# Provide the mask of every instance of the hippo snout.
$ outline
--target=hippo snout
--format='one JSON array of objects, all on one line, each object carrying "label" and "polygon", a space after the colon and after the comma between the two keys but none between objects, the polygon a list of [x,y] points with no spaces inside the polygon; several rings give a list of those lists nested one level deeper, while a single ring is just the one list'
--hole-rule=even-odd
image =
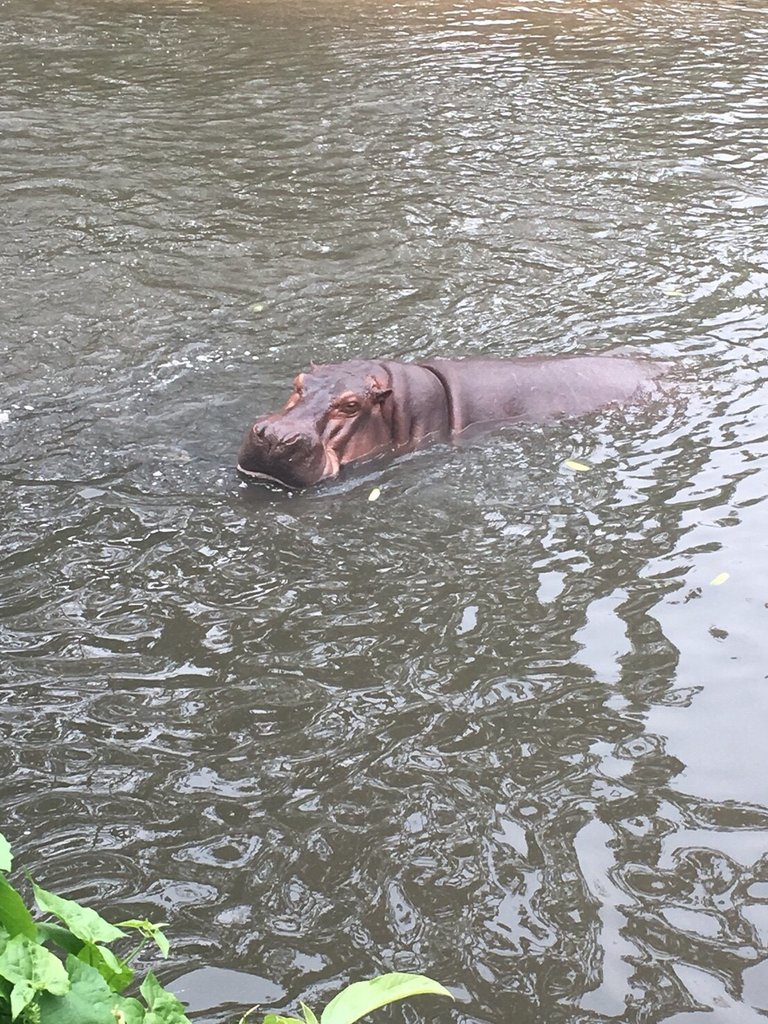
[{"label": "hippo snout", "polygon": [[257,448],[261,448],[266,452],[274,452],[284,449],[293,449],[297,452],[308,452],[320,441],[301,431],[282,431],[269,423],[256,421],[252,427],[250,432],[252,444]]},{"label": "hippo snout", "polygon": [[289,487],[300,488],[316,482],[321,477],[325,461],[324,447],[320,439],[301,429],[295,429],[284,423],[267,419],[256,421],[249,430],[242,444],[238,459],[238,468],[241,473],[249,477],[273,480]]}]

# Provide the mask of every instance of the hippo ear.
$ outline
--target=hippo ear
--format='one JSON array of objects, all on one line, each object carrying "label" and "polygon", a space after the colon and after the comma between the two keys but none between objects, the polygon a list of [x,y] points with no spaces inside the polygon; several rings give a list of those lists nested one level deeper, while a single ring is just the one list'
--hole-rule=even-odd
[{"label": "hippo ear", "polygon": [[370,376],[367,381],[367,393],[375,403],[380,404],[384,402],[387,397],[391,394],[392,390],[391,388],[374,377]]}]

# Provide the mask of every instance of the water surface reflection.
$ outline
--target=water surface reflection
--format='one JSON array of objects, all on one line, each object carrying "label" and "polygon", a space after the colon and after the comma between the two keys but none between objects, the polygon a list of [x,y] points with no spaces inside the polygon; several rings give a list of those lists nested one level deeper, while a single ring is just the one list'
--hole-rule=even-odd
[{"label": "water surface reflection", "polygon": [[[224,1000],[320,1003],[347,978],[392,968],[422,970],[453,986],[459,1004],[396,1011],[406,1019],[546,1022],[753,1020],[768,1011],[768,825],[762,766],[766,450],[765,22],[757,3],[613,3],[228,4],[10,0],[0,30],[4,75],[0,430],[4,527],[0,591],[3,829],[42,882],[122,916],[146,913],[170,921],[177,954],[169,971],[206,1024],[232,1019]],[[674,386],[645,407],[501,435],[460,449],[434,448],[298,497],[240,487],[231,470],[241,431],[257,411],[274,406],[301,365],[368,353],[390,358],[602,351],[618,347],[675,361]],[[569,473],[567,458],[588,462],[590,473]]]}]

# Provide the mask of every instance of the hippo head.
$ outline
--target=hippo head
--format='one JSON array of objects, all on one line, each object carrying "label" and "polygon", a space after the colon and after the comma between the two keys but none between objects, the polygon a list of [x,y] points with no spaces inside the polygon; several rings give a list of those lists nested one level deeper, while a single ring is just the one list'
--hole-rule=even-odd
[{"label": "hippo head", "polygon": [[301,489],[337,475],[342,465],[390,450],[393,444],[391,418],[386,409],[392,391],[388,369],[379,363],[358,361],[326,366],[315,366],[295,378],[293,392],[281,410],[257,419],[249,429],[240,449],[237,468],[240,474],[249,479],[272,481],[293,489]]}]

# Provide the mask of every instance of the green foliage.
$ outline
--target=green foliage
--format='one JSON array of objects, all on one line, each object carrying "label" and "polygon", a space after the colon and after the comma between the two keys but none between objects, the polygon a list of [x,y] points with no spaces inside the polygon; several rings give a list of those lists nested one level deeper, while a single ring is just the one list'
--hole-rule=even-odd
[{"label": "green foliage", "polygon": [[24,935],[18,934],[8,940],[0,957],[0,976],[13,985],[10,995],[11,1015],[15,1020],[38,993],[45,992],[61,995],[67,991],[69,984],[67,974],[61,961],[49,951]]},{"label": "green foliage", "polygon": [[[164,925],[157,925],[147,919],[130,919],[118,923],[118,927],[128,928],[137,930],[143,936],[145,940],[151,940],[157,945],[163,957],[167,957],[169,953],[170,947],[169,941],[161,930]],[[142,943],[138,948],[141,948]]]},{"label": "green foliage", "polygon": [[94,910],[84,907],[73,901],[56,896],[33,883],[33,888],[37,904],[41,911],[49,913],[59,918],[72,934],[86,943],[109,943],[125,936],[125,932],[107,922]]},{"label": "green foliage", "polygon": [[0,874],[0,923],[10,936],[14,936],[20,934],[32,939],[36,938],[36,925],[18,892]]},{"label": "green foliage", "polygon": [[349,985],[330,1002],[322,1014],[320,1024],[353,1024],[374,1010],[393,1002],[423,994],[429,994],[445,996],[452,998],[451,994],[440,984],[425,976],[402,973],[391,973],[368,980]]},{"label": "green foliage", "polygon": [[189,1024],[188,1020],[183,1011],[182,1005],[174,995],[163,988],[156,979],[150,971],[139,990],[149,1006],[149,1011],[144,1018],[144,1024]]},{"label": "green foliage", "polygon": [[[149,940],[154,942],[166,957],[170,946],[160,927],[145,919],[123,921],[116,927],[93,910],[56,895],[32,883],[35,901],[40,911],[59,919],[55,922],[34,919],[18,890],[4,876],[12,867],[12,853],[6,838],[0,834],[0,1024],[190,1024],[178,999],[162,987],[150,971],[139,988],[143,1001],[122,994],[135,978],[129,963]],[[138,946],[122,958],[109,947],[114,943],[128,938],[126,929],[140,933]]]},{"label": "green foliage", "polygon": [[[453,997],[442,985],[425,976],[405,973],[389,973],[369,980],[351,984],[341,991],[326,1007],[319,1020],[307,1005],[300,1003],[304,1019],[267,1014],[262,1024],[353,1024],[377,1009],[397,1001],[414,996],[425,994]],[[245,1016],[239,1024],[245,1024]]]},{"label": "green foliage", "polygon": [[39,1001],[40,1024],[114,1024],[118,1021],[128,1024],[143,1024],[146,1019],[144,1008],[137,999],[125,998],[111,990],[99,971],[70,955],[65,962],[69,984],[68,992],[61,996],[42,995]]}]

